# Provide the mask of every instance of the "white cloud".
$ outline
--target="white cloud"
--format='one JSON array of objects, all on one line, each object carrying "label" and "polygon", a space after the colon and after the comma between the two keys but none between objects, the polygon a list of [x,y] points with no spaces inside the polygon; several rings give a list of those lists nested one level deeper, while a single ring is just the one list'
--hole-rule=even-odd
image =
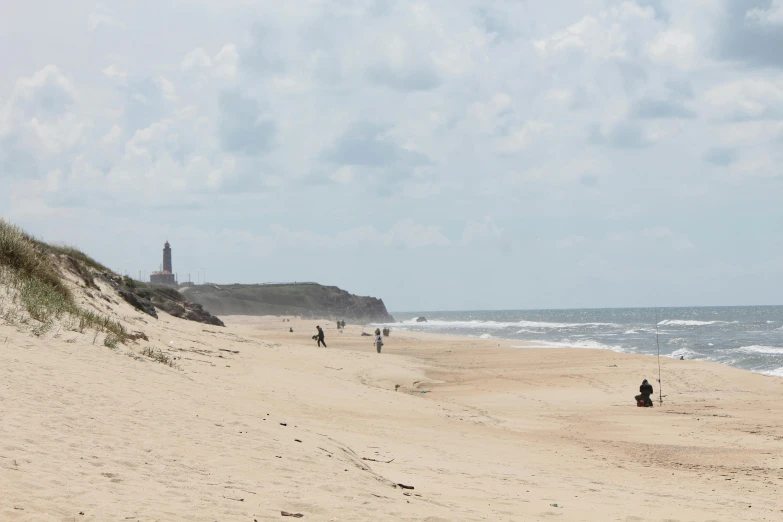
[{"label": "white cloud", "polygon": [[19,78],[16,82],[9,105],[24,110],[33,110],[44,105],[47,110],[59,113],[63,110],[64,106],[75,102],[76,90],[71,80],[54,65],[48,65],[31,76]]},{"label": "white cloud", "polygon": [[[474,0],[423,3],[417,0],[350,2],[256,2],[232,0],[230,10],[204,0],[190,5],[187,24],[172,24],[131,2],[108,2],[93,9],[89,45],[82,45],[86,24],[47,24],[36,46],[23,46],[0,74],[0,184],[0,210],[12,207],[26,218],[97,212],[127,221],[132,207],[143,231],[129,240],[143,242],[151,229],[183,233],[189,225],[214,230],[244,227],[251,238],[278,241],[264,223],[277,223],[318,245],[368,246],[388,274],[407,264],[399,249],[422,248],[441,266],[470,269],[453,251],[473,256],[472,244],[492,247],[543,245],[542,256],[518,256],[513,264],[530,273],[546,273],[564,255],[557,247],[592,248],[604,233],[667,216],[668,230],[688,231],[694,244],[708,243],[685,225],[691,214],[748,223],[743,208],[777,217],[783,147],[783,86],[774,25],[779,1],[755,11],[716,1],[481,2]],[[49,6],[50,19],[86,21],[90,12],[57,1]],[[637,234],[636,245],[657,241],[687,249],[687,243],[655,230]],[[36,10],[21,4],[27,16],[9,24],[12,38],[22,38]],[[301,252],[267,268],[271,274],[301,262]],[[736,52],[714,57],[711,42],[729,42]],[[131,42],[115,37],[123,24],[143,36]],[[329,277],[344,277],[344,265],[324,260]],[[230,241],[214,239],[226,248],[224,257],[240,258]],[[159,12],[177,11],[184,4],[161,0]],[[532,236],[567,239],[534,242]],[[79,44],[77,53],[61,42]],[[37,63],[56,65],[26,70]],[[420,277],[417,286],[434,280]]]},{"label": "white cloud", "polygon": [[655,38],[646,45],[646,54],[655,62],[666,64],[670,64],[684,70],[691,70],[696,64],[697,56],[696,39],[693,34],[684,31],[679,29],[670,29],[657,34]]},{"label": "white cloud", "polygon": [[513,102],[511,97],[505,93],[502,92],[494,94],[488,101],[474,103],[470,110],[476,120],[477,126],[483,131],[489,133],[494,133],[500,122],[501,117],[510,110]]},{"label": "white cloud", "polygon": [[552,130],[554,127],[551,123],[533,120],[526,122],[521,126],[513,130],[506,136],[498,140],[497,147],[498,152],[505,153],[515,153],[523,150],[529,147],[537,137]]},{"label": "white cloud", "polygon": [[386,232],[379,235],[379,241],[386,246],[397,247],[416,248],[436,246],[448,246],[451,242],[443,233],[440,226],[426,225],[417,224],[411,219],[406,219],[396,223]]},{"label": "white cloud", "polygon": [[635,36],[632,31],[637,25],[654,19],[655,13],[652,8],[643,8],[634,2],[624,2],[618,7],[614,7],[595,15],[587,15],[577,22],[569,26],[565,30],[557,32],[545,38],[533,41],[533,46],[541,53],[545,55],[555,54],[571,51],[578,51],[583,52],[595,58],[605,60],[629,57],[629,44]]},{"label": "white cloud", "polygon": [[582,235],[573,235],[562,239],[555,242],[558,248],[565,249],[577,248],[585,245],[589,242],[587,238]]},{"label": "white cloud", "polygon": [[667,227],[659,226],[655,226],[636,231],[613,233],[607,234],[606,241],[624,243],[631,247],[635,245],[647,244],[657,248],[663,247],[682,252],[694,249],[694,245],[687,235],[673,231]]},{"label": "white cloud", "polygon": [[164,97],[169,101],[174,102],[178,101],[178,97],[177,95],[176,88],[172,82],[164,77],[160,76],[157,80],[162,92]]},{"label": "white cloud", "polygon": [[124,80],[128,76],[127,72],[123,71],[115,64],[110,65],[101,71],[106,76],[113,79],[120,79]]},{"label": "white cloud", "polygon": [[573,91],[569,89],[564,89],[551,89],[546,92],[545,97],[546,101],[551,101],[561,106],[566,107],[570,106],[574,101],[575,97]]},{"label": "white cloud", "polygon": [[320,250],[338,249],[362,247],[366,244],[397,249],[412,249],[450,246],[451,242],[442,232],[441,227],[421,224],[417,223],[411,219],[404,219],[393,224],[384,232],[371,225],[356,227],[333,234],[325,233],[319,233],[309,230],[295,230],[283,225],[277,224],[270,226],[273,235],[262,235],[255,239],[271,247],[291,249],[307,249],[316,248]]},{"label": "white cloud", "polygon": [[211,57],[203,48],[199,47],[188,53],[182,60],[180,64],[180,68],[183,72],[196,71],[204,71],[216,78],[223,79],[230,79],[236,76],[239,62],[239,54],[235,44],[225,44],[215,56]]},{"label": "white cloud", "polygon": [[310,91],[312,87],[309,81],[303,78],[299,78],[291,76],[273,76],[271,83],[271,87],[275,90],[285,94],[304,93]]},{"label": "white cloud", "polygon": [[87,126],[86,122],[69,111],[78,101],[78,94],[70,79],[63,74],[56,66],[49,65],[29,77],[22,77],[17,81],[10,99],[0,111],[0,138],[5,136],[14,139],[20,148],[32,154],[55,156],[73,147],[80,141]]},{"label": "white cloud", "polygon": [[208,68],[212,66],[212,61],[208,54],[200,46],[186,55],[183,59],[180,65],[181,70],[186,71],[202,68]]},{"label": "white cloud", "polygon": [[333,173],[329,177],[333,182],[341,184],[348,184],[352,182],[356,179],[356,169],[352,166],[342,166]]},{"label": "white cloud", "polygon": [[772,0],[772,1],[768,9],[755,8],[747,12],[746,17],[752,21],[764,25],[783,25],[783,0]]},{"label": "white cloud", "polygon": [[94,31],[101,28],[113,29],[124,28],[124,24],[119,20],[118,20],[113,11],[106,7],[101,1],[96,4],[95,10],[88,15],[88,26],[90,31]]},{"label": "white cloud", "polygon": [[724,119],[759,119],[768,118],[783,119],[783,80],[776,81],[760,77],[750,77],[720,84],[710,89],[704,96],[705,102],[710,105],[714,115]]},{"label": "white cloud", "polygon": [[220,78],[233,78],[237,73],[237,68],[239,60],[239,56],[236,46],[233,44],[225,44],[214,58],[214,63],[215,67],[214,74]]},{"label": "white cloud", "polygon": [[118,125],[114,124],[110,130],[100,140],[102,144],[107,145],[114,143],[124,135],[122,128]]},{"label": "white cloud", "polygon": [[507,254],[511,252],[511,243],[505,230],[499,227],[491,217],[487,216],[483,221],[479,221],[467,223],[457,244],[464,247],[485,247],[499,249],[502,253]]}]

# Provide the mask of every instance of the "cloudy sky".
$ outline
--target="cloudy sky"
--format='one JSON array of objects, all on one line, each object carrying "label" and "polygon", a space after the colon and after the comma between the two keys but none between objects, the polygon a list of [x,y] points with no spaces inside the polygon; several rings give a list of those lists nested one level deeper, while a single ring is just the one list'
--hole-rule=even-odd
[{"label": "cloudy sky", "polygon": [[216,283],[312,280],[383,298],[390,310],[549,308],[655,305],[781,304],[783,266],[783,0],[294,0],[283,2],[242,0],[0,1],[0,215],[46,240],[76,245],[118,271],[136,275],[159,268],[163,241],[170,240],[180,281],[203,276]]}]

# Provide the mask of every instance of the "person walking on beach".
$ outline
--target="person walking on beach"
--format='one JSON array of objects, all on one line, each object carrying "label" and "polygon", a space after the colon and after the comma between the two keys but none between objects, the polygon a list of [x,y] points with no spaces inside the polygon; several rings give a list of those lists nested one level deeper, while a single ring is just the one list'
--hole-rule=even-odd
[{"label": "person walking on beach", "polygon": [[317,326],[317,337],[318,347],[320,347],[322,343],[324,347],[328,347],[327,346],[324,339],[324,332],[320,326]]},{"label": "person walking on beach", "polygon": [[383,340],[380,329],[376,329],[375,332],[375,344],[377,351],[377,353],[381,353],[381,351],[383,344]]},{"label": "person walking on beach", "polygon": [[640,394],[634,397],[637,402],[637,406],[641,401],[644,407],[653,407],[653,403],[650,397],[654,392],[652,385],[645,379],[640,387]]}]

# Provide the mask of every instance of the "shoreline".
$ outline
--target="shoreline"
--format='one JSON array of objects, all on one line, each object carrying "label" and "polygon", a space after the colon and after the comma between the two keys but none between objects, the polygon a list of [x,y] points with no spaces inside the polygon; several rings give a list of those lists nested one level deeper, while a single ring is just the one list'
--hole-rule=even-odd
[{"label": "shoreline", "polygon": [[[419,329],[428,327],[416,324],[400,321],[396,323],[370,323],[364,327],[391,327],[393,331],[402,332],[425,333],[436,335],[444,335],[473,340],[486,340],[491,342],[514,343],[510,348],[528,349],[532,346],[539,347],[543,349],[569,349],[609,351],[634,355],[659,356],[647,350],[640,349],[636,346],[623,346],[620,339],[614,344],[608,344],[610,340],[597,341],[589,338],[579,341],[535,339],[511,339],[497,336],[493,334],[448,333],[443,330],[460,328],[459,326],[449,327],[439,324],[432,328],[441,331],[424,332]],[[760,369],[748,368],[733,362],[737,359],[731,359],[727,361],[717,359],[708,354],[694,351],[686,347],[674,349],[671,353],[661,353],[660,357],[673,360],[680,360],[678,356],[685,355],[685,361],[711,362],[753,373],[773,377],[783,377],[783,366],[772,368]],[[772,346],[752,344],[741,348],[774,350],[774,354],[783,353],[783,348]],[[669,341],[679,339],[670,335],[665,339]],[[448,321],[458,323],[467,323],[472,321]],[[655,336],[650,340],[655,344]],[[782,326],[776,330],[783,330]],[[502,325],[506,323],[495,323]],[[490,323],[493,321],[484,321]]]},{"label": "shoreline", "polygon": [[[657,405],[658,386],[650,377],[658,368],[650,358],[601,350],[536,348],[508,349],[510,343],[435,334],[393,331],[379,356],[360,326],[348,326],[342,335],[327,321],[227,316],[225,329],[184,321],[164,314],[153,322],[123,304],[116,312],[146,330],[150,345],[175,359],[176,368],[129,356],[80,338],[33,338],[0,325],[9,342],[0,353],[0,406],[2,410],[0,462],[0,518],[11,520],[115,519],[160,520],[279,520],[281,510],[304,513],[306,520],[385,521],[575,520],[595,521],[712,520],[774,520],[783,513],[783,427],[779,425],[781,381],[722,365],[695,361],[664,360],[664,405]],[[655,384],[655,408],[636,408],[633,398],[643,377]],[[317,348],[311,338],[317,324],[325,325],[327,348]]]}]

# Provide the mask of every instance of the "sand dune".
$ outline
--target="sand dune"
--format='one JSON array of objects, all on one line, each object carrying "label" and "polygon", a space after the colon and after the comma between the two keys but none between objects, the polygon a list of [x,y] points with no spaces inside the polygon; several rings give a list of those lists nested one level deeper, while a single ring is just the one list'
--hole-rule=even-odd
[{"label": "sand dune", "polygon": [[0,520],[291,520],[280,511],[304,514],[303,521],[434,521],[515,520],[779,520],[783,518],[783,428],[779,398],[783,380],[707,363],[664,360],[664,406],[651,409],[635,408],[632,398],[642,378],[653,380],[657,369],[654,358],[591,350],[516,348],[497,342],[393,331],[381,354],[352,326],[339,334],[330,322],[326,326],[328,349],[317,349],[311,339],[316,321],[282,321],[280,318],[225,317],[226,329],[184,321],[163,314],[157,322],[122,303],[106,303],[107,311],[150,337],[131,347],[132,355],[151,345],[174,357],[175,368],[138,356],[127,356],[128,346],[114,350],[100,345],[90,335],[61,330],[38,339],[9,325],[0,326]]}]

